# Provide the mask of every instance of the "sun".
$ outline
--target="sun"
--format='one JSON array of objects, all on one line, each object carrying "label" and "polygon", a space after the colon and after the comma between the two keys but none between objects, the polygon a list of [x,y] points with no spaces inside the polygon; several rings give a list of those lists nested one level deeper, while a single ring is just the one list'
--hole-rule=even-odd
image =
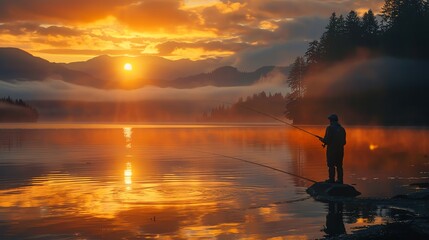
[{"label": "sun", "polygon": [[126,63],[125,65],[124,63],[124,68],[123,66],[124,70],[129,71],[131,71],[133,68],[132,64],[128,63]]}]

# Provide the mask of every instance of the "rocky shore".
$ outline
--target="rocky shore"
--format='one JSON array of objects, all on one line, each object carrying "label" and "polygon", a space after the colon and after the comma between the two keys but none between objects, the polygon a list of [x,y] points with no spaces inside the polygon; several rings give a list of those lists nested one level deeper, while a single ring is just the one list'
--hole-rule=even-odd
[{"label": "rocky shore", "polygon": [[424,189],[408,194],[395,196],[391,198],[356,198],[357,194],[355,189],[348,185],[321,183],[316,183],[306,190],[315,200],[332,204],[348,204],[360,206],[374,206],[386,208],[392,208],[400,210],[397,219],[384,224],[370,226],[355,230],[348,234],[344,233],[343,234],[326,236],[324,239],[335,240],[380,239],[384,240],[397,239],[429,239],[429,189]]}]

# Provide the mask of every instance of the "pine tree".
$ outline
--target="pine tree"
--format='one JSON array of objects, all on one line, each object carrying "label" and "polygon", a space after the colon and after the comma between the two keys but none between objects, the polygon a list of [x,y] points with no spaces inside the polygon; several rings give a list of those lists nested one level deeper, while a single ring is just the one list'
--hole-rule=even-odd
[{"label": "pine tree", "polygon": [[346,41],[347,35],[346,22],[343,16],[336,17],[335,11],[331,16],[325,32],[323,34],[320,40],[320,47],[322,50],[322,60],[332,62],[342,59],[346,55],[347,51]]},{"label": "pine tree", "polygon": [[298,105],[300,100],[304,97],[305,90],[305,86],[303,82],[305,72],[307,68],[305,61],[303,57],[297,57],[292,65],[287,81],[288,86],[291,88],[291,92],[286,96],[286,109],[285,114],[289,119],[293,119],[296,114],[296,109],[298,109]]},{"label": "pine tree", "polygon": [[297,57],[292,65],[287,81],[288,86],[290,87],[293,92],[296,92],[298,97],[303,97],[304,93],[304,87],[303,80],[306,69],[306,65],[305,61],[303,57]]},{"label": "pine tree", "polygon": [[373,48],[378,47],[379,38],[380,30],[379,24],[372,11],[373,10],[368,10],[368,12],[364,13],[362,20],[362,45],[366,47]]},{"label": "pine tree", "polygon": [[306,62],[308,65],[312,65],[316,64],[320,62],[322,57],[322,50],[320,42],[316,40],[309,43],[309,46],[305,54]]},{"label": "pine tree", "polygon": [[384,30],[383,41],[387,53],[391,55],[396,55],[402,57],[415,57],[428,58],[429,48],[427,43],[429,40],[429,22],[427,16],[427,1],[423,0],[386,0],[384,5],[382,8],[383,30]]},{"label": "pine tree", "polygon": [[348,46],[346,47],[350,50],[354,49],[356,47],[361,43],[362,31],[361,25],[362,25],[361,21],[355,11],[350,11],[350,12],[347,16],[345,22],[345,33]]},{"label": "pine tree", "polygon": [[382,8],[382,15],[383,23],[384,27],[388,29],[394,27],[399,24],[400,25],[405,24],[419,20],[425,14],[425,9],[428,5],[427,1],[423,0],[385,0],[385,3]]},{"label": "pine tree", "polygon": [[338,19],[335,12],[330,17],[328,25],[326,26],[326,30],[322,35],[321,39],[320,40],[321,47],[323,50],[322,60],[327,60],[329,61],[334,59],[331,58],[332,54],[335,49],[336,41],[338,38],[339,31],[338,24]]}]

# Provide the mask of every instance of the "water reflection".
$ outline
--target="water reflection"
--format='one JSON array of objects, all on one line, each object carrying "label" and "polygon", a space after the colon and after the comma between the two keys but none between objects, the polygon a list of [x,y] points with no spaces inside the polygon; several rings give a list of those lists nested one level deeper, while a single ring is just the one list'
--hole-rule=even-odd
[{"label": "water reflection", "polygon": [[325,236],[329,237],[332,237],[346,233],[346,231],[343,219],[343,203],[334,202],[330,202],[329,204],[328,202],[328,213],[326,217],[326,224],[323,230],[327,235]]},{"label": "water reflection", "polygon": [[132,167],[131,162],[127,162],[126,165],[126,169],[124,171],[124,182],[127,186],[127,190],[130,190],[131,189],[132,179],[132,175],[133,175],[132,171]]},{"label": "water reflection", "polygon": [[[126,190],[131,190],[132,180],[133,173],[132,169],[132,165],[131,161],[133,157],[133,156],[129,151],[126,156],[126,166],[124,172],[124,182],[126,186]],[[124,127],[123,130],[126,145],[125,146],[127,150],[131,151],[132,147],[132,128],[128,127]]]},{"label": "water reflection", "polygon": [[[292,129],[280,127],[229,127],[195,128],[191,126],[186,128],[143,128],[127,127],[103,129],[0,129],[0,239],[29,239],[33,237],[47,236],[52,239],[83,238],[89,239],[188,238],[252,238],[261,239],[282,237],[315,239],[323,237],[322,226],[326,226],[326,234],[336,234],[345,230],[348,234],[356,227],[386,222],[398,215],[395,210],[386,206],[346,204],[342,206],[332,206],[306,198],[305,188],[309,183],[271,170],[221,157],[201,153],[201,150],[239,157],[258,162],[313,179],[319,180],[327,178],[324,152],[317,140]],[[428,131],[420,129],[380,129],[348,128],[349,136],[345,160],[346,182],[355,183],[357,189],[367,196],[389,196],[415,190],[407,187],[409,183],[423,181],[429,177],[428,140]],[[309,130],[322,135],[324,128],[314,128]]]},{"label": "water reflection", "polygon": [[128,127],[124,127],[126,128],[123,128],[124,138],[125,136],[126,147],[127,149],[131,149],[132,147],[132,128]]}]

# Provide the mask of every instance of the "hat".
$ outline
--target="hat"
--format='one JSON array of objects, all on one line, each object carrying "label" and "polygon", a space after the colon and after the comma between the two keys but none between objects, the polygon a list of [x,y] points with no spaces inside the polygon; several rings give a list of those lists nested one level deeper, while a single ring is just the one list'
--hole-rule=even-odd
[{"label": "hat", "polygon": [[338,121],[338,116],[336,114],[332,114],[327,118],[330,120],[334,121]]}]

